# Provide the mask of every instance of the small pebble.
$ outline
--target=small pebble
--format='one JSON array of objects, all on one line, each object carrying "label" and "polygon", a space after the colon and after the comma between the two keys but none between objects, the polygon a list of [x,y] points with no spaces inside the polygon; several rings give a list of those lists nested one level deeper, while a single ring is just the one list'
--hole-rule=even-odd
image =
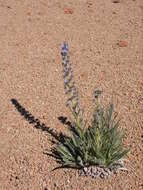
[{"label": "small pebble", "polygon": [[93,5],[92,4],[91,2],[87,2],[88,8]]},{"label": "small pebble", "polygon": [[121,41],[123,40],[120,41],[116,44],[120,47],[127,47],[128,46],[128,42],[126,41]]},{"label": "small pebble", "polygon": [[8,9],[13,9],[9,6],[7,6]]},{"label": "small pebble", "polygon": [[85,166],[83,170],[85,171],[83,172],[87,172],[87,168]]},{"label": "small pebble", "polygon": [[114,0],[111,2],[116,3],[120,3],[120,0]]},{"label": "small pebble", "polygon": [[73,14],[73,10],[70,8],[65,8],[64,11],[65,14]]}]

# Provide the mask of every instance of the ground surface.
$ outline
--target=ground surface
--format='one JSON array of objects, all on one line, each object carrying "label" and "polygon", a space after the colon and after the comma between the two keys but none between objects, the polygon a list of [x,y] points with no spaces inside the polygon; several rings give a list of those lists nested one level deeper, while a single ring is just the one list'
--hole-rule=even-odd
[{"label": "ground surface", "polygon": [[[121,0],[118,2],[110,0],[21,0],[0,0],[0,190],[45,190],[75,190],[139,190],[143,189],[143,179],[142,175],[143,167],[142,156],[143,132],[143,57],[142,53],[143,49],[143,40],[142,36],[143,32],[143,4],[142,0]],[[50,133],[49,128],[54,129],[58,133],[61,131],[66,132],[66,127],[57,118],[61,116],[71,117],[69,110],[65,106],[66,97],[64,93],[62,74],[62,69],[60,51],[60,44],[66,39],[70,45],[70,53],[73,64],[74,74],[82,106],[86,107],[85,112],[85,117],[90,118],[92,107],[92,102],[94,87],[104,90],[104,103],[108,102],[113,97],[116,109],[121,119],[121,127],[126,130],[126,137],[124,142],[126,146],[132,148],[127,158],[126,165],[128,169],[128,173],[121,172],[107,180],[94,179],[78,176],[75,170],[64,169],[52,171],[58,164],[50,157],[42,152],[49,151],[54,144],[51,140],[55,138]],[[30,117],[27,112],[32,114]]]}]

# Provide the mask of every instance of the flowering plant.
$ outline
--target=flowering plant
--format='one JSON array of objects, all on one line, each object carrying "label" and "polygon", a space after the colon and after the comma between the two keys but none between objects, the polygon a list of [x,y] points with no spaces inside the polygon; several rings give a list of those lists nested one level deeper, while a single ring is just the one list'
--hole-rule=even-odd
[{"label": "flowering plant", "polygon": [[[59,144],[55,147],[54,153],[61,164],[65,167],[72,167],[82,169],[84,174],[87,175],[91,174],[91,176],[96,177],[97,175],[97,167],[102,169],[102,172],[98,170],[98,174],[108,174],[112,171],[118,169],[125,169],[123,166],[123,157],[128,153],[128,149],[124,149],[122,142],[123,134],[119,129],[119,120],[115,119],[118,117],[114,113],[114,107],[111,102],[105,110],[101,103],[101,91],[96,89],[94,93],[95,107],[91,124],[91,126],[87,127],[84,121],[82,112],[80,108],[78,94],[77,90],[75,86],[72,69],[69,57],[69,50],[68,45],[65,41],[61,46],[62,64],[63,68],[64,88],[68,98],[67,101],[67,105],[70,109],[74,118],[72,122],[72,126],[70,129],[71,133],[71,137],[64,137],[64,141]],[[96,175],[94,172],[93,165],[96,170]],[[90,173],[89,171],[87,168],[90,168]],[[104,167],[104,173],[103,171]]]}]

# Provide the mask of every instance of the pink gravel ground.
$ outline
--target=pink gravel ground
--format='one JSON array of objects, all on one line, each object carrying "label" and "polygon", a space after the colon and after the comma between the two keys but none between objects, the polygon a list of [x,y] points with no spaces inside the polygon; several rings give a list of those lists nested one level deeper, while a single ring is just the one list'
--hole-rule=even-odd
[{"label": "pink gravel ground", "polygon": [[[143,179],[142,175],[143,167],[143,151],[142,147],[143,139],[143,29],[143,4],[142,0],[120,0],[118,4],[110,0],[47,0],[0,0],[0,110],[0,190],[45,190],[75,190],[143,190]],[[53,158],[43,154],[44,150],[50,152],[51,147],[56,145],[50,141],[54,138],[47,132],[50,127],[59,133],[61,131],[66,133],[66,128],[58,119],[59,116],[71,116],[70,112],[65,106],[66,97],[64,93],[60,52],[60,44],[65,40],[69,41],[74,74],[81,101],[81,105],[85,108],[85,117],[90,118],[92,110],[92,104],[93,92],[95,87],[102,89],[104,92],[104,103],[106,104],[113,97],[116,110],[121,118],[121,127],[125,129],[127,134],[124,142],[126,146],[132,148],[127,158],[126,165],[128,172],[121,172],[107,180],[95,179],[78,176],[76,170],[63,169],[52,171],[58,165]],[[47,130],[38,129],[28,122],[17,110],[11,99],[16,99],[19,104],[28,111],[36,118],[47,127]]]}]

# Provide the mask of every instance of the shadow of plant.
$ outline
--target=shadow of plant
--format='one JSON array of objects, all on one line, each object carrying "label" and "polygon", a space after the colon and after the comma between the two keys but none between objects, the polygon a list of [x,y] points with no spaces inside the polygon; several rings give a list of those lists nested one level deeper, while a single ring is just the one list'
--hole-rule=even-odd
[{"label": "shadow of plant", "polygon": [[[25,120],[29,122],[29,124],[33,124],[36,129],[39,129],[43,131],[48,133],[58,141],[61,142],[63,142],[65,137],[67,136],[62,133],[59,133],[53,130],[53,129],[46,126],[45,123],[41,123],[39,119],[34,117],[31,113],[27,110],[15,99],[11,99],[11,103],[14,105],[17,110],[21,115],[22,116],[26,119]],[[71,127],[71,123],[68,121],[67,123],[67,118],[62,116],[58,118],[62,123],[69,126],[70,127]]]}]

